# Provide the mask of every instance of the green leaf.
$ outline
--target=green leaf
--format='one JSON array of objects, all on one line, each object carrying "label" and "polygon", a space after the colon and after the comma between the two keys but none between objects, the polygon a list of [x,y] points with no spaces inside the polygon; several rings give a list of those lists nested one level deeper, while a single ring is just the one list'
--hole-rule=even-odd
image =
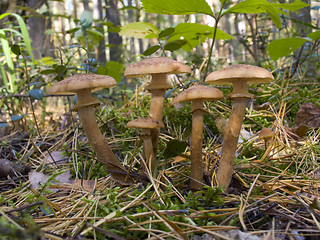
[{"label": "green leaf", "polygon": [[179,41],[173,41],[166,43],[164,47],[164,50],[168,50],[172,52],[181,48],[182,47],[182,43]]},{"label": "green leaf", "polygon": [[91,27],[93,20],[93,16],[91,12],[86,10],[84,10],[81,15],[80,18],[81,26],[85,28],[86,29],[90,27]]},{"label": "green leaf", "polygon": [[[172,35],[168,40],[168,42],[175,41],[181,41],[181,40],[185,41],[185,42],[182,47],[185,51],[188,51],[203,42],[208,38],[212,38],[213,37],[213,33],[215,28],[207,25],[204,25],[196,23],[180,23],[175,27],[175,31]],[[216,35],[216,39],[222,39],[226,40],[229,39],[233,39],[233,37],[226,33],[221,30],[217,29]]]},{"label": "green leaf", "polygon": [[278,13],[276,8],[272,6],[270,6],[270,7],[266,9],[266,11],[269,15],[272,21],[276,26],[279,30],[281,27],[281,22],[280,15]]},{"label": "green leaf", "polygon": [[170,28],[167,28],[161,31],[158,36],[159,40],[161,38],[164,38],[173,34],[175,30],[173,27],[168,27]]},{"label": "green leaf", "polygon": [[53,67],[56,73],[60,76],[64,75],[65,71],[67,70],[66,66],[62,65],[54,65]]},{"label": "green leaf", "polygon": [[223,14],[223,15],[227,13],[265,13],[267,8],[271,6],[271,5],[272,4],[265,0],[246,0],[241,2],[226,10]]},{"label": "green leaf", "polygon": [[313,32],[308,34],[307,36],[313,40],[316,41],[320,38],[320,30]]},{"label": "green leaf", "polygon": [[31,98],[38,99],[36,100],[41,100],[43,98],[43,94],[42,90],[38,89],[32,89],[28,91],[29,94]]},{"label": "green leaf", "polygon": [[65,32],[68,33],[68,34],[77,32],[80,28],[79,27],[75,27],[75,28],[70,29]]},{"label": "green leaf", "polygon": [[102,66],[98,67],[97,72],[97,74],[106,75],[108,75],[112,77],[119,83],[121,79],[122,75],[124,71],[124,67],[123,64],[119,63],[115,61],[108,61],[105,66]]},{"label": "green leaf", "polygon": [[4,31],[0,29],[0,34],[2,50],[4,54],[5,58],[8,68],[8,70],[10,77],[9,83],[5,81],[4,84],[7,87],[5,88],[10,88],[11,93],[12,92],[14,92],[17,90],[16,83],[16,76],[15,76],[13,60],[12,61],[11,53],[10,49],[9,42]]},{"label": "green leaf", "polygon": [[53,69],[46,69],[41,71],[40,70],[40,74],[46,75],[55,73],[56,71]]},{"label": "green leaf", "polygon": [[20,46],[16,44],[15,44],[11,46],[11,51],[16,55],[21,55],[21,53]]},{"label": "green leaf", "polygon": [[249,14],[264,13],[268,13],[272,21],[273,21],[277,28],[281,28],[281,22],[280,18],[279,13],[284,14],[286,13],[280,9],[283,9],[291,11],[295,11],[304,7],[308,6],[309,4],[304,3],[299,0],[295,2],[288,4],[290,3],[277,4],[279,3],[271,3],[266,0],[246,0],[241,2],[240,2],[223,12],[223,15],[229,13],[245,13]]},{"label": "green leaf", "polygon": [[122,36],[138,38],[157,38],[159,33],[159,29],[155,26],[149,23],[141,22],[136,22],[134,23],[130,23],[126,25],[121,27],[121,29],[119,33]]},{"label": "green leaf", "polygon": [[163,154],[165,158],[171,158],[179,155],[184,152],[187,146],[188,145],[184,142],[178,140],[172,139],[174,140],[170,140],[167,144],[167,146]]},{"label": "green leaf", "polygon": [[161,0],[141,0],[142,4],[143,7],[146,12],[162,14],[175,15],[184,15],[197,13],[201,13],[213,16],[213,12],[208,4],[205,0],[171,0],[167,1]]},{"label": "green leaf", "polygon": [[32,51],[31,45],[31,41],[30,39],[28,30],[26,25],[23,19],[20,15],[12,13],[10,14],[14,16],[15,16],[18,22],[21,32],[22,33],[24,42],[28,53],[32,61],[33,63],[34,61],[34,57]]},{"label": "green leaf", "polygon": [[278,8],[279,8],[291,11],[295,11],[308,6],[311,5],[303,2],[300,1],[302,0],[298,0],[292,3],[272,3],[272,5]]},{"label": "green leaf", "polygon": [[17,19],[21,33],[23,37],[24,42],[28,53],[33,63],[34,61],[34,57],[32,51],[31,45],[31,41],[30,39],[28,30],[26,25],[23,19],[20,15],[13,13],[5,13],[0,15],[0,20],[5,17],[9,15],[11,15],[15,17]]},{"label": "green leaf", "polygon": [[296,50],[302,46],[307,40],[302,38],[285,38],[283,39],[278,39],[271,42],[269,44],[267,47],[267,51],[268,51],[271,58],[275,61],[280,58],[288,55]]},{"label": "green leaf", "polygon": [[156,52],[160,47],[160,45],[154,45],[150,47],[143,52],[143,55],[148,56]]},{"label": "green leaf", "polygon": [[[212,38],[213,34],[215,28],[207,25],[197,24],[199,23],[180,23],[175,27],[175,31],[173,35],[174,36],[185,37],[183,38],[190,39],[194,38],[197,36],[204,35],[207,37]],[[233,39],[234,38],[230,35],[221,30],[217,29],[216,35],[216,39],[221,39],[225,40],[229,39]]]}]

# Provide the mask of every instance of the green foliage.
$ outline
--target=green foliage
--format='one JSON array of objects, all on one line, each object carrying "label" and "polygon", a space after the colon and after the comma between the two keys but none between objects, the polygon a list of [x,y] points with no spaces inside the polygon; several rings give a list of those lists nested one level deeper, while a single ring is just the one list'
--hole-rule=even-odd
[{"label": "green foliage", "polygon": [[[10,78],[8,80],[2,65],[1,68],[2,77],[3,79],[5,88],[9,91],[13,93],[17,91],[17,83],[16,68],[13,62],[13,58],[11,54],[11,50],[10,45],[12,39],[18,38],[24,41],[20,43],[23,43],[31,60],[32,64],[34,61],[29,34],[27,27],[23,19],[20,15],[13,13],[5,13],[0,15],[0,20],[6,17],[11,16],[15,17],[18,22],[19,28],[21,33],[17,31],[10,28],[4,28],[0,29],[1,46],[5,59],[4,65],[6,63],[8,70]],[[13,53],[20,53],[20,49],[18,49],[17,44],[15,44],[14,50],[19,50]],[[6,33],[11,33],[9,34]]]},{"label": "green foliage", "polygon": [[136,22],[134,23],[130,23],[121,27],[121,29],[119,33],[122,36],[132,37],[139,38],[155,38],[158,36],[159,32],[158,28],[153,25],[149,23],[141,22]]},{"label": "green foliage", "polygon": [[106,66],[99,66],[96,71],[97,74],[106,75],[113,77],[117,82],[118,83],[119,83],[123,75],[124,71],[124,65],[120,63],[113,61],[109,61],[104,65]]},{"label": "green foliage", "polygon": [[213,13],[210,7],[206,1],[204,0],[199,0],[195,1],[191,0],[185,0],[182,2],[179,0],[161,1],[163,0],[141,0],[143,7],[146,12],[162,14],[183,15],[191,14],[196,13],[203,13],[209,15],[213,15]]},{"label": "green foliage", "polygon": [[164,158],[171,158],[177,156],[185,151],[187,144],[184,142],[177,140],[173,139],[168,142],[164,152],[163,154]]},{"label": "green foliage", "polygon": [[187,196],[186,198],[186,202],[183,206],[187,209],[200,210],[215,208],[223,204],[223,199],[221,195],[223,193],[223,189],[216,187],[214,187],[204,186],[204,190],[194,193],[190,191],[189,191]]},{"label": "green foliage", "polygon": [[[190,0],[186,1],[182,4],[179,0],[161,1],[142,0],[144,11],[161,14],[170,14],[185,15],[193,13],[203,13],[215,18],[216,26],[221,18],[225,15],[231,13],[239,13],[252,14],[267,13],[277,28],[281,29],[281,23],[280,14],[287,14],[282,10],[295,11],[310,5],[298,0],[290,4],[286,3],[281,4],[275,3],[271,3],[266,0],[246,0],[238,3],[227,9],[222,9],[218,14],[214,15],[209,6],[205,1],[194,1]],[[165,35],[167,36],[171,35],[167,42],[181,40],[182,36],[185,43],[175,42],[169,45],[169,47],[165,45],[164,50],[174,51],[183,47],[185,51],[189,51],[204,41],[209,36],[215,39],[232,39],[231,36],[218,29],[215,32],[215,28],[195,23],[180,23],[175,28],[175,32]],[[281,39],[276,40],[270,43],[268,47],[268,51],[272,59],[276,60],[281,57],[286,55],[301,47],[306,40],[297,38],[288,38],[287,40]],[[153,45],[152,48],[145,51],[144,55],[151,55],[159,49],[162,48],[160,43],[159,47]],[[308,38],[318,37],[317,32]],[[221,1],[223,7],[227,1]]]},{"label": "green foliage", "polygon": [[308,34],[307,36],[313,40],[316,41],[320,39],[320,30],[313,32]]},{"label": "green foliage", "polygon": [[[186,43],[183,47],[184,50],[189,51],[193,48],[197,46],[208,38],[212,38],[216,28],[196,23],[180,23],[176,26],[175,27],[175,31],[169,39],[168,41],[175,41],[182,38]],[[216,32],[215,39],[229,40],[234,38],[233,37],[219,29],[216,29]]]},{"label": "green foliage", "polygon": [[300,48],[307,40],[302,38],[284,38],[282,39],[278,39],[271,42],[267,47],[267,49],[269,53],[271,58],[275,61],[280,58],[285,56]]},{"label": "green foliage", "polygon": [[1,234],[0,236],[0,240],[21,240],[19,239],[31,240],[38,239],[43,237],[43,233],[39,228],[30,215],[22,214],[24,215],[19,218],[19,222],[21,225],[25,225],[26,228],[22,228],[20,225],[16,224],[16,225],[10,222],[6,221],[6,220],[2,215],[0,218],[0,230]]}]

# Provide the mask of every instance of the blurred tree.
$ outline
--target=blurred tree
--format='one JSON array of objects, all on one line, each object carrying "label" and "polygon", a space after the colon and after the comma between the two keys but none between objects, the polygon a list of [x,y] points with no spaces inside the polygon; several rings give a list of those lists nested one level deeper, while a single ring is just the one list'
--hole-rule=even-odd
[{"label": "blurred tree", "polygon": [[[135,41],[133,37],[131,37],[130,40],[130,46],[131,54],[134,55],[136,54],[135,47]],[[134,22],[134,18],[133,11],[134,10],[130,9],[128,11],[128,20],[129,24],[130,22]],[[128,0],[128,7],[132,7],[132,0]]]},{"label": "blurred tree", "polygon": [[50,35],[45,34],[46,29],[51,29],[51,18],[48,10],[45,14],[39,14],[36,10],[40,8],[46,1],[44,0],[27,0],[27,7],[32,10],[32,15],[28,18],[27,22],[30,34],[31,44],[33,49],[34,49],[33,53],[35,58],[38,59],[44,56],[53,56],[54,54],[53,49],[53,45],[51,40]]},{"label": "blurred tree", "polygon": [[17,13],[17,6],[25,6],[26,0],[1,0],[0,3],[0,14],[2,14],[8,12],[13,13]]},{"label": "blurred tree", "polygon": [[[311,26],[311,18],[310,9],[311,11],[310,5],[306,7],[291,13],[290,14],[294,21],[292,22],[295,22],[295,26],[296,34],[297,36],[301,36],[305,37],[306,35],[306,34],[310,33],[312,29],[311,30],[310,24]],[[309,0],[300,0],[303,2],[309,4],[312,2]],[[294,0],[290,0],[290,2],[294,2]]]},{"label": "blurred tree", "polygon": [[[106,52],[105,43],[105,39],[103,38],[100,43],[98,47],[98,61],[103,64],[107,63],[106,62]],[[97,17],[102,23],[103,19],[103,11],[102,0],[96,0],[96,5],[95,3],[94,10],[95,14],[93,15],[97,14]],[[96,25],[100,32],[102,32],[103,35],[104,33],[104,28],[102,24],[98,23]]]},{"label": "blurred tree", "polygon": [[120,20],[120,18],[117,6],[118,2],[117,0],[105,0],[105,3],[107,7],[106,10],[106,14],[107,20],[113,23],[112,31],[111,32],[109,27],[109,30],[108,37],[110,53],[109,58],[109,60],[114,61],[121,62],[122,49],[121,48],[122,42],[122,38],[118,33],[117,31],[113,31],[117,28],[114,28],[121,25]]}]

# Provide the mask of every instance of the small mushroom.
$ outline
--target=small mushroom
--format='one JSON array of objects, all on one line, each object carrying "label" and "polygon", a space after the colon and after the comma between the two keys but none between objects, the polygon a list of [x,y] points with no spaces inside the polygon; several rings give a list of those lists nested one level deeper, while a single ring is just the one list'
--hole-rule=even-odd
[{"label": "small mushroom", "polygon": [[191,188],[195,190],[201,190],[203,185],[203,173],[202,150],[203,126],[203,101],[212,101],[217,100],[223,98],[223,93],[219,89],[212,87],[201,85],[195,85],[185,90],[180,93],[172,100],[171,104],[175,104],[181,102],[192,101],[192,122],[191,145]]},{"label": "small mushroom", "polygon": [[235,154],[237,147],[238,140],[242,124],[244,118],[248,99],[255,97],[248,92],[248,84],[266,83],[275,79],[270,72],[263,68],[244,64],[237,65],[234,65],[221,70],[210,73],[204,82],[215,85],[233,85],[233,92],[227,96],[229,98],[233,100],[232,109],[229,117],[229,121],[224,136],[222,147],[221,157],[216,179],[218,187],[224,186],[226,191],[228,188],[232,178]]},{"label": "small mushroom", "polygon": [[141,137],[143,140],[143,147],[145,164],[141,164],[141,171],[143,175],[145,175],[149,172],[146,169],[146,167],[150,166],[149,171],[150,169],[151,174],[155,174],[154,173],[156,162],[156,157],[153,151],[153,148],[151,136],[151,130],[156,128],[163,127],[164,127],[163,123],[154,119],[150,118],[139,118],[141,119],[136,119],[131,121],[127,123],[126,127],[131,128],[142,129]]},{"label": "small mushroom", "polygon": [[[172,88],[172,84],[168,81],[167,76],[169,74],[187,73],[191,73],[190,67],[186,65],[172,59],[165,57],[155,57],[151,58],[148,58],[132,64],[127,67],[123,75],[128,78],[138,77],[148,75],[152,75],[151,83],[147,85],[145,89],[151,93],[151,102],[149,114],[150,117],[161,122],[162,122],[162,118],[165,95],[166,90]],[[156,128],[151,131],[153,148],[154,153],[156,156],[159,135],[160,129]]]},{"label": "small mushroom", "polygon": [[259,133],[259,135],[258,133],[259,138],[264,140],[265,150],[266,150],[272,141],[272,139],[274,135],[273,133],[269,128],[263,127]]},{"label": "small mushroom", "polygon": [[123,184],[131,182],[131,179],[127,179],[127,172],[110,148],[106,142],[97,124],[94,113],[94,107],[100,105],[98,101],[92,98],[92,92],[96,91],[103,88],[108,88],[116,85],[116,81],[111,77],[103,75],[93,74],[77,74],[54,84],[49,90],[49,94],[77,94],[77,102],[72,110],[77,111],[79,115],[84,130],[90,143],[98,156],[98,161],[104,164],[107,170],[115,180]]}]

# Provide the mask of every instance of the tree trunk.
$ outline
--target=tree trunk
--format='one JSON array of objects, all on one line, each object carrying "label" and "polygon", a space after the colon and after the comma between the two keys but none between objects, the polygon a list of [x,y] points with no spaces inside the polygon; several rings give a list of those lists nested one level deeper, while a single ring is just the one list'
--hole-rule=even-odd
[{"label": "tree trunk", "polygon": [[[103,65],[106,63],[106,57],[105,38],[103,38],[100,43],[97,50],[97,58],[99,63]],[[103,13],[102,0],[97,0],[95,1],[94,12],[94,16],[98,16],[96,18],[100,20],[101,21],[103,21]],[[96,25],[102,33],[104,36],[104,28],[102,24],[98,23]]]},{"label": "tree trunk", "polygon": [[[139,22],[140,21],[141,13],[141,6],[139,4],[139,0],[135,0],[135,5],[138,10],[139,8],[139,11],[137,11],[136,16],[136,22]],[[142,54],[143,54],[144,50],[144,46],[143,41],[142,39],[138,39],[139,47],[139,53]]]},{"label": "tree trunk", "polygon": [[89,2],[87,1],[82,1],[83,6],[85,11],[90,11]]},{"label": "tree trunk", "polygon": [[[131,37],[130,40],[130,51],[133,56],[136,54],[135,47],[135,41],[133,37]],[[131,9],[129,9],[128,12],[128,21],[129,23],[134,22],[133,10]],[[132,0],[128,0],[128,7],[132,6]]]},{"label": "tree trunk", "polygon": [[[291,13],[291,17],[296,20],[295,27],[296,31],[296,35],[301,37],[305,37],[308,33],[310,33],[312,29],[311,28],[308,24],[311,24],[311,18],[310,9],[311,11],[310,5],[306,7]],[[310,0],[302,0],[302,2],[304,2],[308,4],[310,4]],[[295,2],[292,0],[290,0],[290,2]]]},{"label": "tree trunk", "polygon": [[[45,32],[46,30],[51,28],[51,23],[50,16],[42,15],[40,15],[40,14],[33,17],[28,18],[27,22],[29,29],[32,48],[35,49],[33,53],[36,60],[44,56],[53,56],[53,50],[52,52],[53,47],[52,41],[51,43],[50,35],[46,35]],[[36,10],[42,6],[45,2],[45,0],[27,0],[27,4],[28,8],[35,10]]]},{"label": "tree trunk", "polygon": [[[121,58],[122,52],[121,48],[122,42],[122,37],[116,32],[109,32],[108,35],[108,39],[110,47],[110,49],[109,60],[114,61],[121,62]],[[106,12],[107,20],[113,23],[114,26],[120,26],[120,18],[117,6],[118,1],[116,0],[105,0],[106,7],[107,5]]]}]

